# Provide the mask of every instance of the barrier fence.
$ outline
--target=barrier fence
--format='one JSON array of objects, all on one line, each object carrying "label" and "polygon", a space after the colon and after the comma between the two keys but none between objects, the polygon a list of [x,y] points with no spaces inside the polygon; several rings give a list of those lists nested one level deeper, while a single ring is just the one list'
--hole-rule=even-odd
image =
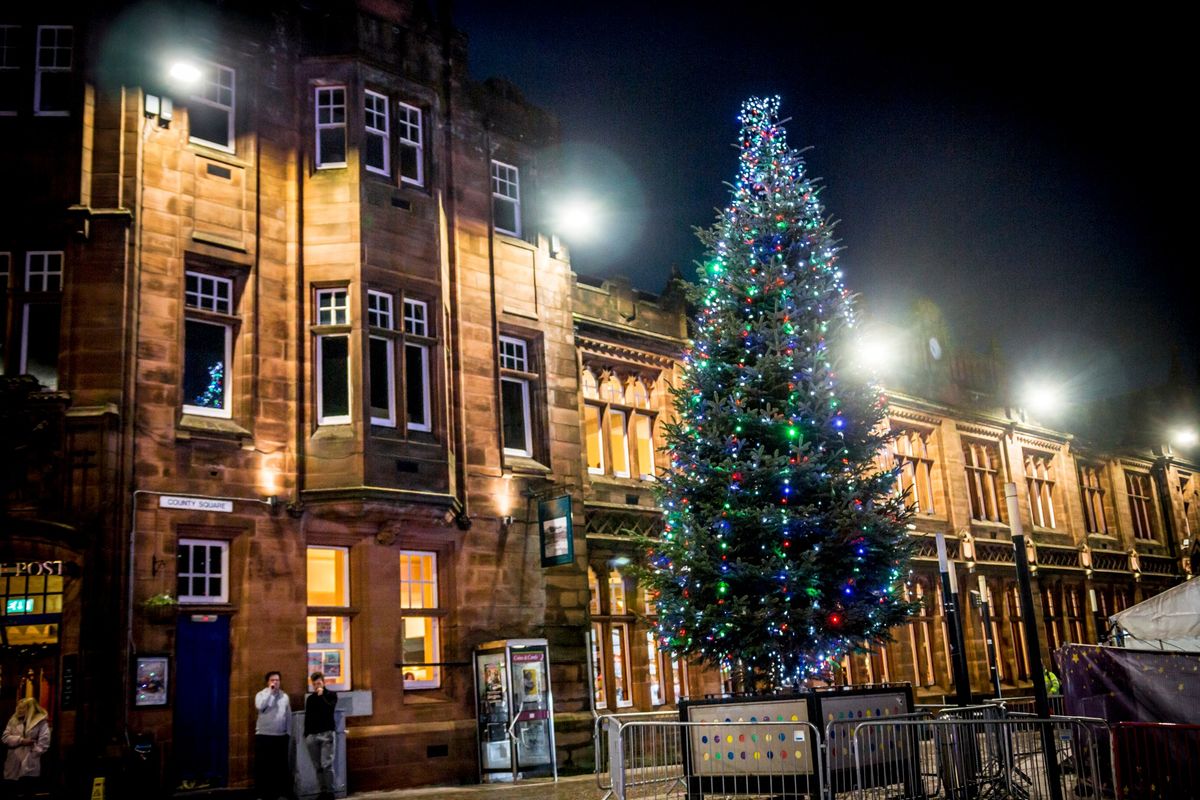
[{"label": "barrier fence", "polygon": [[[1108,759],[1112,747],[1107,726],[1100,720],[1062,717],[1039,719],[1009,713],[996,704],[945,710],[936,719],[930,711],[876,719],[831,722],[822,733],[811,722],[681,722],[664,714],[603,717],[596,724],[598,769],[603,757],[608,778],[600,777],[598,786],[619,800],[753,796],[785,800],[1001,800],[1071,800],[1078,797],[1113,796],[1113,779]],[[1122,797],[1160,797],[1134,793]]]}]

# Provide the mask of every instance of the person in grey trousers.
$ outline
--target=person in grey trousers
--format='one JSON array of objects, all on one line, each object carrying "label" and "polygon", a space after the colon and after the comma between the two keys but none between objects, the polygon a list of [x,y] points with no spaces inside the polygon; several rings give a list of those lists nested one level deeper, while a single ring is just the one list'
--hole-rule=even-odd
[{"label": "person in grey trousers", "polygon": [[256,796],[262,800],[277,800],[281,797],[292,798],[294,794],[291,788],[288,752],[291,710],[288,695],[280,688],[281,678],[280,672],[272,670],[265,675],[266,686],[255,695],[254,702],[258,714],[255,729],[255,774]]},{"label": "person in grey trousers", "polygon": [[323,674],[315,671],[310,677],[313,692],[306,697],[304,727],[305,741],[310,757],[317,773],[319,792],[317,800],[333,800],[334,773],[333,768],[335,745],[335,722],[334,713],[337,703],[336,692],[326,689]]}]

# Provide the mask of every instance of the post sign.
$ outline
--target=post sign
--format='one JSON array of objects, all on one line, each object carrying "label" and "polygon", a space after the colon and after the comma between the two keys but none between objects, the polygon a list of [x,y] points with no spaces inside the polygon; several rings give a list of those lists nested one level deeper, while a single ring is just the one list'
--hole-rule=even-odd
[{"label": "post sign", "polygon": [[9,576],[64,576],[64,562],[60,560],[46,560],[44,561],[32,561],[0,562],[0,577]]},{"label": "post sign", "polygon": [[222,500],[180,496],[163,496],[159,498],[159,507],[174,510],[182,510],[203,511],[223,513],[233,513],[233,503],[229,500]]},{"label": "post sign", "polygon": [[540,501],[538,505],[538,514],[541,550],[541,563],[543,567],[571,564],[574,560],[572,509],[571,495],[565,495],[554,499]]}]

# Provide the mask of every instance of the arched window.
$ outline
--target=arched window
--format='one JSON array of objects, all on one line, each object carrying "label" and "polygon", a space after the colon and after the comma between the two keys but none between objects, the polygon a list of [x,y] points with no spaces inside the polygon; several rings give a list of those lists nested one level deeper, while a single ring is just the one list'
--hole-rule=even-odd
[{"label": "arched window", "polygon": [[584,368],[581,379],[582,385],[582,391],[585,398],[594,399],[598,399],[599,395],[597,379],[594,373],[589,368]]}]

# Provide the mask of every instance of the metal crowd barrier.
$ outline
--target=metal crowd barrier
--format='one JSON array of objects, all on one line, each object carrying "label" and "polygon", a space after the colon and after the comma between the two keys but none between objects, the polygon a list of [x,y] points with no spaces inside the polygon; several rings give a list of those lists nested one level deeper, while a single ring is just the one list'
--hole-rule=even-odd
[{"label": "metal crowd barrier", "polygon": [[1112,725],[1113,772],[1118,800],[1193,800],[1200,796],[1200,725],[1122,722]]},{"label": "metal crowd barrier", "polygon": [[[1112,796],[1108,728],[1100,720],[1060,717],[1046,719],[1012,716],[994,703],[946,710],[935,720],[929,712],[877,719],[831,722],[822,736],[812,722],[696,723],[631,715],[607,717],[597,723],[597,741],[605,743],[608,780],[599,776],[598,785],[617,800],[757,796],[783,800],[1043,800]],[[1047,736],[1055,743],[1048,757],[1044,744]],[[1159,797],[1134,791],[1121,797]],[[1185,795],[1162,794],[1163,800]]]},{"label": "metal crowd barrier", "polygon": [[[991,698],[984,701],[986,703],[1003,705],[1011,713],[1027,714],[1036,716],[1035,698],[1031,696],[1022,696],[1020,697],[1005,697]],[[1062,716],[1066,714],[1065,699],[1062,694],[1048,696],[1051,716]]]},{"label": "metal crowd barrier", "polygon": [[598,789],[605,790],[604,800],[612,795],[612,784],[609,760],[610,748],[610,736],[614,735],[622,723],[636,720],[649,721],[665,721],[678,720],[679,712],[674,709],[654,712],[634,712],[597,715],[594,720],[593,735],[595,769]]}]

